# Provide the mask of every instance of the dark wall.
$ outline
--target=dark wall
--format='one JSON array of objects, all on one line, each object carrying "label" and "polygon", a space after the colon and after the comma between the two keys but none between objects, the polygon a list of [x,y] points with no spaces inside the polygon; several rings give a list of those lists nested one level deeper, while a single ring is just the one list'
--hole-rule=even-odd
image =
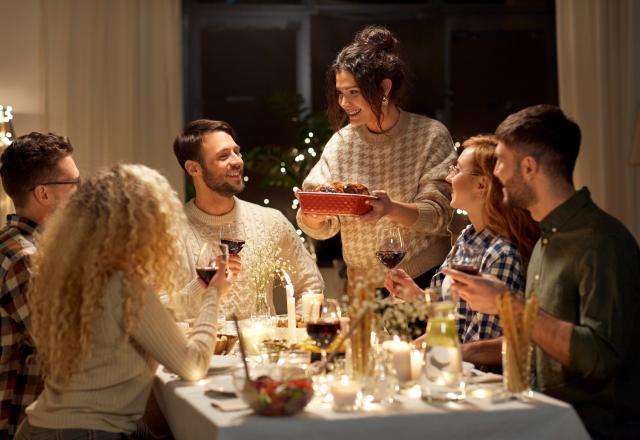
[{"label": "dark wall", "polygon": [[[488,1],[433,0],[428,2],[386,2],[320,1],[290,2],[286,5],[251,4],[221,5],[216,1],[184,0],[185,24],[185,120],[200,117],[228,120],[237,130],[240,143],[245,150],[266,145],[293,145],[300,141],[289,123],[275,115],[268,101],[277,92],[295,93],[296,87],[296,36],[305,17],[309,18],[311,33],[311,81],[313,110],[325,109],[325,71],[339,50],[350,42],[357,31],[367,24],[387,25],[400,39],[404,55],[411,72],[411,85],[404,108],[439,119],[450,129],[454,140],[460,141],[474,134],[492,132],[500,121],[510,113],[526,106],[541,103],[557,103],[557,83],[554,0]],[[265,197],[291,218],[293,213],[290,206],[293,197],[290,190],[259,188],[259,176],[251,175],[243,198],[261,204]],[[272,27],[268,24],[274,16],[280,24]]]}]

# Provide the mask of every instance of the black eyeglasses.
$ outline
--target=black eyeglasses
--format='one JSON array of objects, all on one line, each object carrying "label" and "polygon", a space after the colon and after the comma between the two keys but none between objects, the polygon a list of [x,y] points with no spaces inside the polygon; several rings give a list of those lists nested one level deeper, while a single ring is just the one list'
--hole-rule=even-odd
[{"label": "black eyeglasses", "polygon": [[71,180],[49,181],[40,183],[30,188],[30,191],[33,191],[37,186],[56,185],[72,185],[79,186],[81,183],[81,179],[79,176],[79,178],[72,180]]}]

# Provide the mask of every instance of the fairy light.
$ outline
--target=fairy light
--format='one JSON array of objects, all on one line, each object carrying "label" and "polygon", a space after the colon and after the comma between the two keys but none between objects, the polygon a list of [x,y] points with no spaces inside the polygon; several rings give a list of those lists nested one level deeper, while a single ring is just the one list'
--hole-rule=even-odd
[{"label": "fairy light", "polygon": [[311,138],[315,135],[314,134],[313,132],[309,132],[308,135],[309,138]]},{"label": "fairy light", "polygon": [[249,181],[249,177],[248,176],[244,176],[243,178],[244,182],[248,182]]},{"label": "fairy light", "polygon": [[311,141],[311,139],[307,137],[306,139],[305,137],[305,141],[304,139],[305,144],[309,144]]},{"label": "fairy light", "polygon": [[264,202],[265,205],[268,205],[270,202],[268,198],[265,198],[263,202]]},{"label": "fairy light", "polygon": [[0,142],[5,146],[9,145],[13,141],[14,133],[12,122],[13,118],[13,107],[0,105]]}]

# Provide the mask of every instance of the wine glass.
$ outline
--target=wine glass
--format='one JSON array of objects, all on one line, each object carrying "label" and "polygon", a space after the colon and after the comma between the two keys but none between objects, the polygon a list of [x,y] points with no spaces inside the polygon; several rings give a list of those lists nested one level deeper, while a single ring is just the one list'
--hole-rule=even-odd
[{"label": "wine glass", "polygon": [[337,301],[333,299],[325,299],[321,302],[316,300],[312,306],[311,316],[307,323],[307,332],[309,336],[321,350],[321,357],[322,365],[326,365],[326,350],[336,338],[340,332],[341,325],[340,320],[341,315],[340,308]]},{"label": "wine glass", "polygon": [[404,242],[400,228],[395,226],[378,228],[376,244],[376,257],[381,263],[389,269],[394,269],[402,260],[405,257],[406,253]]},{"label": "wine glass", "polygon": [[471,275],[479,275],[481,263],[483,253],[481,248],[477,246],[466,244],[461,244],[455,248],[450,262],[451,268]]},{"label": "wine glass", "polygon": [[[483,253],[483,249],[478,246],[462,243],[464,244],[455,245],[450,258],[449,264],[451,268],[471,275],[479,275]],[[453,284],[453,280],[449,277],[445,277],[442,284],[442,296],[443,300],[451,300],[456,304],[459,298],[455,295],[452,294],[451,285]]]},{"label": "wine glass", "polygon": [[217,271],[218,267],[216,261],[216,257],[222,257],[223,262],[227,263],[229,258],[229,249],[228,245],[214,242],[215,243],[205,243],[201,246],[196,263],[196,272],[200,279],[208,286]]},{"label": "wine glass", "polygon": [[243,223],[238,222],[224,223],[220,229],[220,242],[229,246],[229,255],[235,255],[239,254],[245,244],[246,236],[245,228]]}]

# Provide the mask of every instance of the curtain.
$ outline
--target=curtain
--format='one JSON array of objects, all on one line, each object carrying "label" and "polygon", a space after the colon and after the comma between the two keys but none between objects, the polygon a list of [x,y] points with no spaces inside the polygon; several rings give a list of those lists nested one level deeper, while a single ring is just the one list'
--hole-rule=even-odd
[{"label": "curtain", "polygon": [[581,127],[583,139],[574,177],[577,186],[588,186],[596,203],[623,222],[640,241],[640,164],[632,164],[632,147],[635,121],[640,111],[640,2],[636,0],[556,0],[557,42],[560,105]]},{"label": "curtain", "polygon": [[74,157],[83,175],[87,176],[100,168],[121,162],[145,164],[165,174],[180,196],[184,195],[184,180],[182,170],[173,156],[172,142],[181,129],[183,120],[182,96],[181,5],[179,0],[42,0],[42,62],[44,75],[46,128],[50,131],[68,136],[75,148]]}]

